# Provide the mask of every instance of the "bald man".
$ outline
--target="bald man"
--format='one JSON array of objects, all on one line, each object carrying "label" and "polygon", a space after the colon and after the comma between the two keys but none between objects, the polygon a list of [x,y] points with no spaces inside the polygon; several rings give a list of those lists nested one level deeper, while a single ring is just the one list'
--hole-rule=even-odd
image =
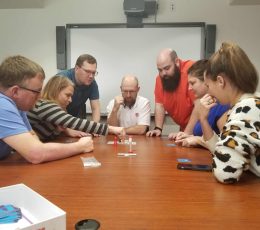
[{"label": "bald man", "polygon": [[137,134],[141,135],[146,133],[149,129],[150,123],[150,116],[151,110],[150,103],[148,99],[138,95],[140,89],[137,77],[133,75],[127,75],[123,77],[120,88],[122,94],[117,96],[112,100],[109,103],[107,107],[108,117],[107,121],[109,125],[125,127],[126,129],[126,134]]},{"label": "bald man", "polygon": [[157,67],[159,74],[156,78],[155,91],[154,89],[155,97],[155,126],[154,130],[147,132],[146,136],[161,136],[165,117],[165,113],[166,111],[176,124],[177,123],[180,127],[180,130],[184,130],[189,120],[193,107],[193,103],[195,98],[193,92],[189,89],[188,82],[188,77],[187,70],[194,62],[189,60],[185,61],[179,59],[175,51],[171,49],[164,49],[160,51],[157,57]]}]

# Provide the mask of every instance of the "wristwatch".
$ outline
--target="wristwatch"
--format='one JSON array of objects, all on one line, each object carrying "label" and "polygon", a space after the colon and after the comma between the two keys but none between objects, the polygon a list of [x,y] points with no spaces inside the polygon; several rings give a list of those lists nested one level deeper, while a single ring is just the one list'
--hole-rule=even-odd
[{"label": "wristwatch", "polygon": [[162,133],[162,128],[156,126],[154,129],[155,130],[160,130]]}]

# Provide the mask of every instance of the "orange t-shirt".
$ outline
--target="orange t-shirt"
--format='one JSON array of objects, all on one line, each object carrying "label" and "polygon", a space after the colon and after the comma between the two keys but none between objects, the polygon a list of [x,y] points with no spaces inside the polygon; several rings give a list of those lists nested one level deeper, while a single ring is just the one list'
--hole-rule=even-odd
[{"label": "orange t-shirt", "polygon": [[155,94],[155,102],[158,103],[163,104],[164,108],[175,122],[180,126],[181,130],[184,130],[189,120],[193,107],[193,103],[195,98],[192,90],[189,90],[188,81],[188,76],[187,71],[194,62],[190,60],[186,61],[180,61],[180,69],[181,75],[179,85],[175,91],[171,92],[164,91],[163,88],[160,76],[159,75],[156,77]]}]

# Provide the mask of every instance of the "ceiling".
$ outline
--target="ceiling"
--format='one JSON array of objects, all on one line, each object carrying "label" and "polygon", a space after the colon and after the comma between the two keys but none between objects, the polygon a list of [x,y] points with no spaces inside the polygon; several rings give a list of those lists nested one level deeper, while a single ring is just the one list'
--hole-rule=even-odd
[{"label": "ceiling", "polygon": [[260,5],[260,0],[229,0],[229,4],[232,5]]},{"label": "ceiling", "polygon": [[44,6],[44,0],[0,0],[0,9],[18,9],[35,8],[43,8]]},{"label": "ceiling", "polygon": [[[18,9],[35,8],[44,8],[44,1],[46,0],[0,0],[0,9]],[[227,0],[229,5],[260,5],[260,0]]]}]

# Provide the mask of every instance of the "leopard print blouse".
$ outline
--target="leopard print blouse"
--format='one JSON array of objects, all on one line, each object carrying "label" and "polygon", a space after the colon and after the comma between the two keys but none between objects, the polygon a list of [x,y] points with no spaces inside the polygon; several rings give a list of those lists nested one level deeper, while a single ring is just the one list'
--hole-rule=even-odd
[{"label": "leopard print blouse", "polygon": [[260,97],[252,95],[244,95],[240,100],[230,111],[225,125],[215,146],[215,151],[213,151],[213,172],[218,181],[224,183],[233,183],[238,181],[244,171],[249,170],[260,177]]}]

